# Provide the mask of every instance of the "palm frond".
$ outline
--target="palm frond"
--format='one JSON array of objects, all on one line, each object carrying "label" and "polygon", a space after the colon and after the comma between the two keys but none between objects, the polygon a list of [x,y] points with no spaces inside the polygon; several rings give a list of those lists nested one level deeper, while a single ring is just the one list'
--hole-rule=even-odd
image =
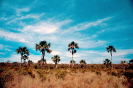
[{"label": "palm frond", "polygon": [[53,50],[47,49],[46,48],[47,53],[51,53],[52,51]]},{"label": "palm frond", "polygon": [[21,53],[20,52],[20,50],[18,49],[16,49],[17,54]]},{"label": "palm frond", "polygon": [[36,47],[36,51],[39,50],[40,50],[41,46],[37,44],[36,45],[35,49]]},{"label": "palm frond", "polygon": [[68,52],[70,49],[71,48],[68,48]]}]

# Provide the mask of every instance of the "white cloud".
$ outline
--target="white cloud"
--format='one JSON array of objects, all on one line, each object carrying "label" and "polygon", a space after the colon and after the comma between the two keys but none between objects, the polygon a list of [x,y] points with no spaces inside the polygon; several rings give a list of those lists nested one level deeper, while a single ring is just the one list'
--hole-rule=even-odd
[{"label": "white cloud", "polygon": [[30,14],[23,16],[12,18],[14,20],[12,20],[6,23],[9,24],[13,22],[16,22],[20,20],[32,18],[34,19],[38,19],[45,14],[43,12],[41,15],[31,14]]},{"label": "white cloud", "polygon": [[52,51],[51,54],[54,55],[58,55],[63,54],[61,52],[57,51]]},{"label": "white cloud", "polygon": [[21,16],[19,15],[23,12],[29,12],[30,9],[27,7],[25,8],[18,8],[20,9],[16,8],[16,12],[17,16]]},{"label": "white cloud", "polygon": [[78,25],[71,27],[68,29],[62,32],[61,34],[68,33],[66,32],[72,33],[76,31],[84,30],[90,28],[90,27],[100,25],[101,26],[106,24],[101,22],[103,22],[107,20],[112,18],[113,17],[108,17],[100,20],[98,20],[94,22],[88,22],[90,23],[87,22],[78,24]]},{"label": "white cloud", "polygon": [[0,51],[0,55],[1,54],[5,55],[5,53],[1,53]]},{"label": "white cloud", "polygon": [[0,36],[3,37],[7,40],[12,41],[16,41],[25,43],[29,43],[30,42],[26,41],[25,36],[24,34],[16,33],[4,31],[0,30]]},{"label": "white cloud", "polygon": [[56,30],[59,29],[54,25],[45,23],[41,23],[41,24],[33,26],[31,25],[24,27],[24,30],[22,31],[26,31],[24,32],[29,31],[35,33],[41,34],[45,34],[52,33]]},{"label": "white cloud", "polygon": [[10,60],[12,62],[21,62],[21,58],[20,60],[21,56],[19,55],[13,55],[15,54],[11,55],[11,57],[4,58],[0,58],[0,62],[1,61],[7,62],[5,61]]},{"label": "white cloud", "polygon": [[3,17],[0,18],[2,20],[7,20],[7,18]]},{"label": "white cloud", "polygon": [[4,45],[0,44],[0,50],[3,50],[3,46]]},{"label": "white cloud", "polygon": [[79,46],[79,47],[86,48],[92,48],[96,47],[103,46],[108,42],[106,41],[97,40],[99,41],[94,41],[88,40],[90,41],[77,41]]},{"label": "white cloud", "polygon": [[56,29],[58,29],[64,25],[70,22],[70,20],[66,20],[59,22],[55,22],[50,19],[49,20],[40,22],[35,24],[36,25],[29,25],[24,27],[22,31],[23,32],[31,32],[37,34],[47,34],[52,33],[56,31],[58,30]]},{"label": "white cloud", "polygon": [[5,51],[13,51],[7,48],[5,48]]}]

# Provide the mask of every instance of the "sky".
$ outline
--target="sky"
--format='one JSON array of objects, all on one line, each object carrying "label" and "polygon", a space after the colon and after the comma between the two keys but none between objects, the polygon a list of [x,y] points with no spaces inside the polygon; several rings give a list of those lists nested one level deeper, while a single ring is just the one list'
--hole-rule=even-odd
[{"label": "sky", "polygon": [[46,41],[51,44],[51,47],[52,53],[46,53],[45,56],[47,63],[54,63],[51,58],[55,55],[59,55],[61,60],[60,63],[68,64],[72,58],[72,54],[68,50],[68,44],[73,41],[78,43],[79,49],[77,49],[77,53],[73,54],[73,58],[78,65],[81,59],[85,60],[89,64],[102,64],[105,59],[111,59],[111,55],[107,52],[106,48],[110,45],[114,46],[117,52],[113,52],[112,59],[113,63],[118,64],[122,61],[130,62],[129,60],[133,59],[133,4],[133,0],[0,0],[0,62],[7,62],[8,59],[11,62],[20,62],[21,55],[16,53],[16,49],[20,47],[27,47],[30,53],[29,60],[31,60],[35,63],[42,58],[41,52],[35,50],[35,44],[39,44],[40,41]]}]

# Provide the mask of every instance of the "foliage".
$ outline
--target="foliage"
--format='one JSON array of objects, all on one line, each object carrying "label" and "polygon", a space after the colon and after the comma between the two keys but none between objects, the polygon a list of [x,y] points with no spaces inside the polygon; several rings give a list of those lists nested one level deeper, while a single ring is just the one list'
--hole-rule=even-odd
[{"label": "foliage", "polygon": [[94,72],[98,75],[101,75],[101,72],[100,71],[96,71]]},{"label": "foliage", "polygon": [[43,81],[45,81],[47,77],[46,74],[46,72],[44,70],[40,69],[39,68],[37,72],[42,80]]},{"label": "foliage", "polygon": [[116,52],[116,49],[112,46],[110,46],[106,48],[107,52],[113,52],[111,51]]},{"label": "foliage", "polygon": [[59,79],[63,79],[63,81],[67,73],[65,72],[67,71],[56,71],[58,72],[54,75]]},{"label": "foliage", "polygon": [[[74,65],[76,62],[74,59],[73,61]],[[72,64],[72,60],[70,60],[70,64]]]},{"label": "foliage", "polygon": [[[45,58],[44,60],[45,55],[45,51],[47,51],[47,53],[51,53],[53,51],[49,49],[51,45],[51,43],[47,43],[47,41],[41,41],[38,45],[37,43],[35,47],[37,52],[38,49],[41,53],[42,51],[42,56],[41,61],[46,62]],[[42,65],[42,64],[41,63],[41,65]]]},{"label": "foliage", "polygon": [[45,51],[47,51],[47,53],[51,53],[53,51],[49,49],[51,45],[51,43],[47,43],[47,41],[42,41],[38,44],[36,44],[36,52],[38,50],[43,53]]},{"label": "foliage", "polygon": [[19,69],[18,72],[20,75],[27,75],[29,73],[24,69]]},{"label": "foliage", "polygon": [[86,61],[82,59],[81,61],[80,59],[80,64],[86,64]]},{"label": "foliage", "polygon": [[111,61],[109,59],[106,59],[102,62],[104,62],[104,65],[106,65],[107,68],[110,64],[111,66]]},{"label": "foliage", "polygon": [[129,62],[130,64],[133,63],[133,59],[132,58]]},{"label": "foliage", "polygon": [[59,62],[60,60],[60,56],[56,55],[53,55],[55,56],[51,58],[55,63]]},{"label": "foliage", "polygon": [[[0,86],[1,88],[4,88],[4,86],[7,81],[12,81],[14,79],[11,71],[5,71],[4,73],[3,72],[2,73],[0,73]],[[3,73],[3,74],[2,73]]]},{"label": "foliage", "polygon": [[19,49],[16,49],[17,54],[21,53],[19,54],[21,54],[21,58],[25,60],[28,59],[29,51],[27,48],[28,47],[19,47]]},{"label": "foliage", "polygon": [[[77,43],[74,42],[73,40],[71,43],[68,44],[68,46],[69,48],[68,48],[68,52],[70,50],[70,53],[71,53],[71,50],[72,50],[72,55],[77,52],[76,51],[75,48],[78,48],[79,49],[79,47]],[[70,50],[70,49],[72,49]]]},{"label": "foliage", "polygon": [[19,75],[28,75],[28,74],[33,78],[35,78],[35,74],[32,73],[32,69],[27,67],[25,68],[20,68],[18,71]]}]

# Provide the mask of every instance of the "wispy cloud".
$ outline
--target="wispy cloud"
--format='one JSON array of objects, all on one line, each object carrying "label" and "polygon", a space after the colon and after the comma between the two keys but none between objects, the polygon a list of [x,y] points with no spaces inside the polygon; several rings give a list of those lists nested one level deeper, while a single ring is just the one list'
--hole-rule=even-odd
[{"label": "wispy cloud", "polygon": [[42,21],[38,23],[37,23],[34,25],[29,25],[24,27],[22,31],[23,32],[28,32],[38,34],[47,34],[55,32],[55,31],[64,25],[72,21],[70,20],[65,20],[60,22],[56,21],[58,22],[54,21],[53,21],[50,19],[46,21]]},{"label": "wispy cloud", "polygon": [[5,55],[5,53],[0,52],[0,54]]},{"label": "wispy cloud", "polygon": [[16,22],[20,20],[33,18],[34,19],[38,19],[45,14],[43,13],[39,15],[34,14],[30,14],[23,16],[25,15],[18,17],[14,16],[16,17],[12,17],[11,21],[7,22],[7,24],[9,24],[13,22]]},{"label": "wispy cloud", "polygon": [[105,23],[101,23],[103,22],[112,18],[113,17],[108,17],[100,20],[98,20],[94,22],[89,22],[81,23],[75,26],[69,28],[61,33],[62,34],[70,32],[73,33],[73,32],[87,29],[93,26],[98,26],[98,25],[102,26],[103,25],[107,25]]},{"label": "wispy cloud", "polygon": [[9,32],[2,30],[0,30],[0,36],[5,38],[7,40],[12,41],[16,41],[26,43],[28,43],[28,41],[26,41],[24,37],[26,35],[18,33]]},{"label": "wispy cloud", "polygon": [[23,12],[29,12],[30,10],[31,9],[27,7],[25,8],[16,8],[16,12],[17,16],[21,16],[19,15]]},{"label": "wispy cloud", "polygon": [[79,46],[79,47],[86,48],[94,48],[102,46],[105,46],[107,42],[108,41],[97,40],[99,41],[88,40],[86,41],[77,41]]},{"label": "wispy cloud", "polygon": [[0,44],[0,50],[3,50],[3,46],[4,45]]}]

